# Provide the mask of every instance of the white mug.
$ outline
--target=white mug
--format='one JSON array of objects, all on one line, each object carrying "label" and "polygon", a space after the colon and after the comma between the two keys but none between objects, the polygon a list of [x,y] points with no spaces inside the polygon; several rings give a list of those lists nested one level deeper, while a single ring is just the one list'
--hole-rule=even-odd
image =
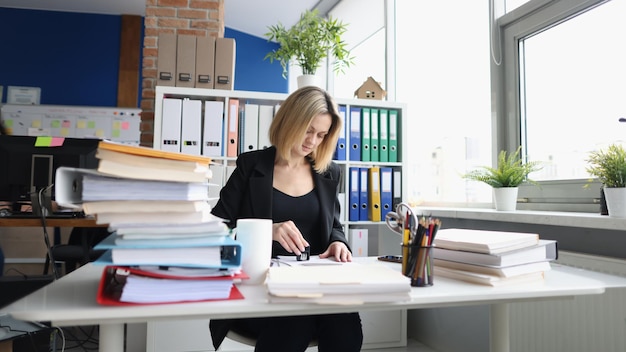
[{"label": "white mug", "polygon": [[241,245],[242,261],[242,270],[250,277],[241,282],[245,284],[260,284],[264,283],[269,268],[271,263],[272,237],[272,220],[268,219],[239,219],[237,222],[235,238]]}]

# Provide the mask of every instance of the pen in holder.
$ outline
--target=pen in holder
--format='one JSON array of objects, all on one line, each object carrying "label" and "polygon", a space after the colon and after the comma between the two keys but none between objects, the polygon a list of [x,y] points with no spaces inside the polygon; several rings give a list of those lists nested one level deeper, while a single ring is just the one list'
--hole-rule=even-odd
[{"label": "pen in holder", "polygon": [[411,279],[411,286],[417,287],[432,286],[434,276],[433,271],[432,250],[432,246],[424,246],[417,244],[412,244],[406,245],[402,244],[403,253],[408,253],[406,263],[406,267],[403,267],[403,274]]}]

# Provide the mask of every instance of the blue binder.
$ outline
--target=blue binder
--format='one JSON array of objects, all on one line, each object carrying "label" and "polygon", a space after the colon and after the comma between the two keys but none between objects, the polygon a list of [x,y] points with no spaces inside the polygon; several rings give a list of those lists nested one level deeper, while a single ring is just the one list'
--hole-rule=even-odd
[{"label": "blue binder", "polygon": [[349,221],[359,221],[360,197],[359,199],[360,185],[359,181],[360,173],[360,167],[350,167],[349,172],[349,189]]},{"label": "blue binder", "polygon": [[346,159],[346,131],[348,127],[346,117],[346,105],[339,105],[338,108],[339,115],[341,119],[342,123],[342,127],[340,133],[340,134],[335,151],[334,158],[336,160],[340,160],[344,161],[348,159]]},{"label": "blue binder", "polygon": [[361,108],[350,106],[350,127],[349,144],[350,142],[349,159],[351,161],[361,161],[361,132],[360,128],[361,124]]},{"label": "blue binder", "polygon": [[369,213],[368,215],[369,208],[368,185],[368,178],[369,168],[365,167],[361,167],[359,173],[360,171],[359,184],[359,201],[360,205],[359,214],[359,221],[365,221],[369,220]]},{"label": "blue binder", "polygon": [[370,118],[371,108],[361,108],[361,127],[360,125],[361,132],[361,161],[365,161],[367,162],[371,161],[371,123]]},{"label": "blue binder", "polygon": [[393,169],[390,167],[380,167],[380,174],[381,186],[380,190],[381,192],[381,218],[384,222],[385,217],[388,212],[392,210],[393,202]]},{"label": "blue binder", "polygon": [[[162,248],[183,249],[197,247],[212,247],[219,246],[221,253],[221,265],[209,267],[216,268],[229,269],[241,267],[241,255],[242,247],[240,243],[230,238],[227,233],[220,235],[211,236],[211,238],[181,239],[155,240],[133,240],[131,244],[120,244],[116,242],[118,235],[114,233],[97,244],[93,249],[100,250],[107,250],[103,255],[94,261],[94,265],[137,265],[134,263],[114,263],[112,257],[112,250],[117,248],[142,249],[149,250],[152,248]],[[149,264],[145,263],[142,265],[170,266],[197,267],[209,268],[207,266],[170,261],[162,259]]]}]

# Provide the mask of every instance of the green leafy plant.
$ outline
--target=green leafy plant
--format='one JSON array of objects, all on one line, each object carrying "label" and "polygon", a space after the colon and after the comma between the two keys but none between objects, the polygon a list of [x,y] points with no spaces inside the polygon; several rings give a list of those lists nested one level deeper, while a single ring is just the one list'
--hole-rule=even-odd
[{"label": "green leafy plant", "polygon": [[615,144],[610,144],[606,150],[599,150],[591,152],[589,157],[586,161],[591,165],[587,167],[587,172],[591,175],[597,177],[600,182],[606,187],[611,188],[622,188],[626,187],[626,152],[623,146]]},{"label": "green leafy plant", "polygon": [[295,25],[288,29],[280,23],[268,27],[269,32],[265,34],[268,40],[277,42],[281,47],[267,54],[264,59],[268,59],[272,62],[279,61],[283,69],[282,77],[287,78],[289,61],[293,59],[302,69],[303,74],[315,74],[321,63],[330,53],[334,59],[332,65],[335,73],[342,72],[354,62],[341,37],[347,30],[347,25],[331,17],[325,18],[319,16],[319,10],[305,11]]},{"label": "green leafy plant", "polygon": [[511,187],[517,187],[524,182],[528,182],[534,184],[538,183],[528,178],[529,173],[542,169],[538,161],[531,161],[524,163],[520,157],[521,147],[519,147],[515,153],[507,155],[507,151],[499,151],[497,166],[493,167],[483,166],[478,169],[466,173],[462,177],[466,179],[483,182],[494,188]]}]

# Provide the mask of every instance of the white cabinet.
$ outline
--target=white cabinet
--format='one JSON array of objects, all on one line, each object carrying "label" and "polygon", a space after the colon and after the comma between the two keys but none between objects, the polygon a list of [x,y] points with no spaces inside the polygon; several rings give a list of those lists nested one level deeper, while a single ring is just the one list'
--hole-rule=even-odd
[{"label": "white cabinet", "polygon": [[[361,255],[400,254],[400,239],[385,227],[384,217],[379,221],[350,219],[351,191],[350,174],[351,168],[391,168],[395,176],[392,181],[396,200],[406,199],[407,181],[403,167],[406,156],[406,134],[405,129],[407,116],[405,104],[385,101],[354,99],[335,99],[341,110],[346,111],[345,129],[346,141],[346,159],[334,161],[341,166],[343,178],[340,193],[342,208],[341,220],[345,227],[346,236],[352,242],[351,234],[358,233],[352,230],[366,230],[367,238],[353,239],[367,244]],[[238,131],[245,126],[246,104],[259,105],[258,111],[271,107],[275,109],[287,98],[288,94],[156,86],[153,147],[159,149],[163,149],[163,131],[171,129],[164,114],[163,103],[164,99],[192,99],[205,101],[215,101],[223,103],[223,114],[220,123],[214,120],[208,125],[223,128],[220,155],[211,155],[214,165],[212,183],[225,184],[235,165],[236,153],[228,157],[228,147],[233,131],[228,119],[230,102],[237,101],[239,106],[235,113],[238,117],[236,137],[240,143],[246,136],[245,130]],[[351,153],[350,129],[354,127],[352,118],[361,118],[361,114],[349,114],[355,110],[377,112],[380,118],[380,112],[394,113],[397,119],[395,123],[384,124],[389,136],[395,132],[397,161],[382,161],[378,149],[378,159],[372,157],[371,148],[367,162]],[[208,321],[187,320],[176,322],[154,322],[148,324],[147,351],[212,351],[208,329]],[[406,310],[392,311],[361,313],[364,335],[364,349],[376,349],[390,347],[406,346]],[[226,341],[220,350],[227,351],[253,350],[232,341]],[[260,130],[268,123],[260,120],[254,126]],[[237,142],[238,151],[249,150],[246,143],[239,146]],[[196,127],[205,130],[205,118],[203,125]],[[169,346],[176,340],[175,346]]]}]

